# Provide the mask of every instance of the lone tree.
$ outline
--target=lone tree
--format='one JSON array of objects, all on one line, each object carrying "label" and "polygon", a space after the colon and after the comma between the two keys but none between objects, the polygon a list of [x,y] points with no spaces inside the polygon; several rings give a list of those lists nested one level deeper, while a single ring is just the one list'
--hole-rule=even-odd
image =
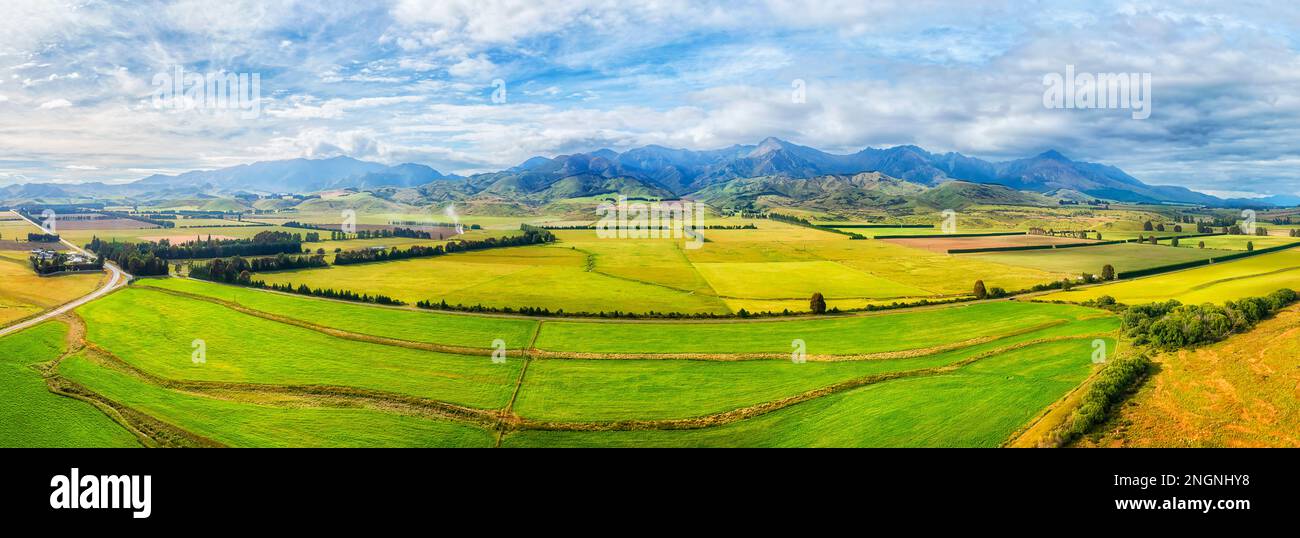
[{"label": "lone tree", "polygon": [[1103,266],[1101,273],[1102,280],[1114,280],[1116,275],[1115,274],[1115,270],[1113,266],[1109,264]]},{"label": "lone tree", "polygon": [[977,280],[974,285],[974,289],[973,291],[976,298],[982,300],[988,298],[988,293],[984,283],[982,280]]},{"label": "lone tree", "polygon": [[1198,248],[1203,249],[1205,248],[1205,243],[1203,240],[1198,242]]},{"label": "lone tree", "polygon": [[1254,249],[1253,241],[1248,241],[1246,245],[1246,250],[1249,251],[1253,251]]},{"label": "lone tree", "polygon": [[812,296],[810,302],[810,309],[815,314],[823,314],[827,311],[827,306],[823,295],[819,292],[815,292]]},{"label": "lone tree", "polygon": [[1180,246],[1179,245],[1179,238],[1174,236],[1171,240],[1171,246],[1176,247]]},{"label": "lone tree", "polygon": [[1144,222],[1143,226],[1143,230],[1146,231],[1154,231],[1154,227],[1152,222],[1148,220]]}]

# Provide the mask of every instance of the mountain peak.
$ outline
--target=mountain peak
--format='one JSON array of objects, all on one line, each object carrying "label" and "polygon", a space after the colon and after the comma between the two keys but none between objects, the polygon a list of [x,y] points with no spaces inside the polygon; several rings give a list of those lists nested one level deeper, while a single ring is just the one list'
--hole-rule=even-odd
[{"label": "mountain peak", "polygon": [[793,144],[783,140],[773,137],[768,137],[759,143],[750,153],[751,158],[767,154],[773,152],[792,148]]},{"label": "mountain peak", "polygon": [[1070,159],[1056,150],[1052,149],[1044,152],[1036,156],[1036,158],[1066,162],[1072,162]]}]

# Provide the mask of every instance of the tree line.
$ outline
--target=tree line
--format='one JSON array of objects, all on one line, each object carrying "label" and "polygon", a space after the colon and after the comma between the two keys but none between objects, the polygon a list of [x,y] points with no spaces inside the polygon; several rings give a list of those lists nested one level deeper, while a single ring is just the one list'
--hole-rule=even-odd
[{"label": "tree line", "polygon": [[196,264],[191,266],[189,275],[194,278],[212,281],[248,285],[252,282],[251,273],[256,272],[325,267],[329,266],[322,255],[300,255],[292,256],[281,253],[273,257],[247,259],[239,256],[215,259],[205,264]]},{"label": "tree line", "polygon": [[129,243],[105,242],[95,236],[86,248],[102,255],[130,244],[140,255],[149,254],[166,259],[216,258],[236,256],[264,256],[285,253],[297,253],[302,251],[302,237],[298,234],[275,231],[263,231],[248,239],[215,240],[210,237],[206,240],[190,241],[174,245],[165,239],[159,242]]},{"label": "tree line", "polygon": [[66,271],[102,270],[103,265],[101,259],[96,260],[84,263],[69,263],[67,253],[56,253],[52,258],[40,258],[36,256],[30,256],[29,259],[33,269],[38,275],[46,275]]},{"label": "tree line", "polygon": [[340,252],[335,255],[334,265],[341,265],[398,260],[422,257],[436,256],[453,253],[505,247],[522,246],[553,242],[556,238],[550,231],[522,224],[523,234],[498,238],[490,238],[479,240],[462,240],[451,242],[445,245],[428,246],[416,245],[403,249],[394,248],[386,249],[365,249]]}]

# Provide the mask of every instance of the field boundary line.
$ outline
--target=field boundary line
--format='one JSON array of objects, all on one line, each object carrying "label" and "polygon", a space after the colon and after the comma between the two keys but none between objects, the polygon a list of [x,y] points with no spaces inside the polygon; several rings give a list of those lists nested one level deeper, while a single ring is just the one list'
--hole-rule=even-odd
[{"label": "field boundary line", "polygon": [[495,438],[494,448],[500,448],[505,435],[506,426],[505,425],[508,418],[513,416],[513,408],[523,385],[528,368],[532,360],[532,354],[536,351],[535,344],[542,330],[543,322],[539,322],[535,328],[528,345],[525,349],[523,356],[524,361],[511,396],[498,421],[494,428]]}]

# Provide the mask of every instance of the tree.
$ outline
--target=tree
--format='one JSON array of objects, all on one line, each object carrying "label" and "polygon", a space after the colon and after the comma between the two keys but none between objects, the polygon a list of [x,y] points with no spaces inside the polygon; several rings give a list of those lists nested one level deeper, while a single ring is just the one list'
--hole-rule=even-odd
[{"label": "tree", "polygon": [[988,293],[984,283],[982,280],[977,280],[974,285],[974,294],[976,298],[982,300],[988,298]]},{"label": "tree", "polygon": [[1154,227],[1152,222],[1148,220],[1144,222],[1143,226],[1143,230],[1146,231],[1154,231]]},{"label": "tree", "polygon": [[1096,240],[1101,241],[1103,238],[1101,233],[1099,232],[1097,232],[1095,238]]},{"label": "tree", "polygon": [[1205,243],[1203,240],[1198,242],[1198,248],[1203,249],[1205,248]]},{"label": "tree", "polygon": [[1114,280],[1116,276],[1114,267],[1110,263],[1103,266],[1101,273],[1102,280]]},{"label": "tree", "polygon": [[1174,236],[1171,240],[1171,246],[1176,247],[1180,246],[1179,245],[1179,238]]},{"label": "tree", "polygon": [[1253,241],[1248,241],[1246,245],[1246,249],[1249,253],[1249,251],[1253,251],[1254,249]]},{"label": "tree", "polygon": [[827,311],[827,306],[823,295],[819,292],[815,292],[810,299],[810,310],[815,314],[823,314]]}]

